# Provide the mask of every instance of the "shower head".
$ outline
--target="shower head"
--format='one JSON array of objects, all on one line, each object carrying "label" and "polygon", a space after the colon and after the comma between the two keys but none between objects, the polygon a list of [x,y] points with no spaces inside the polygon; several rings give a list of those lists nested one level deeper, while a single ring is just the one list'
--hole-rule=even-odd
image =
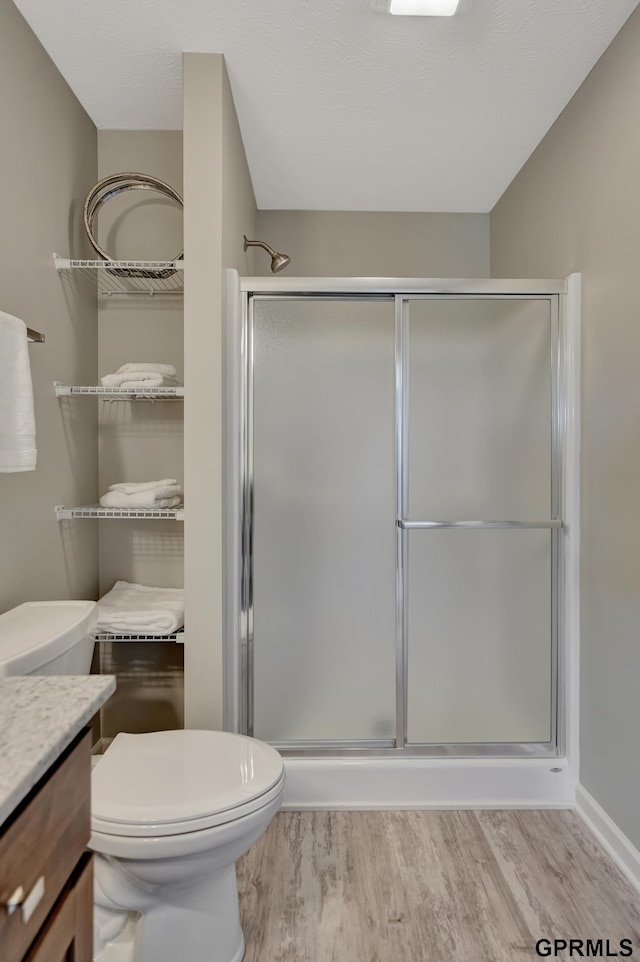
[{"label": "shower head", "polygon": [[288,266],[290,262],[290,257],[285,254],[278,253],[265,243],[258,241],[249,241],[245,234],[243,237],[243,249],[246,253],[248,246],[259,246],[266,250],[271,256],[271,269],[272,273],[276,273],[282,270]]},{"label": "shower head", "polygon": [[271,271],[275,273],[279,272],[289,265],[290,261],[290,257],[287,254],[276,253],[272,255],[271,266]]}]

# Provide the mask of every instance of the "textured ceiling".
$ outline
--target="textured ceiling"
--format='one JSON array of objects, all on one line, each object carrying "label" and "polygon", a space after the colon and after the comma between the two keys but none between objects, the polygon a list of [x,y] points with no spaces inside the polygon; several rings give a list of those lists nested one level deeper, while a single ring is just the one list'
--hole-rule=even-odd
[{"label": "textured ceiling", "polygon": [[385,13],[382,0],[22,0],[15,2],[99,128],[157,129],[181,127],[181,52],[188,51],[224,53],[259,207],[293,209],[432,211],[487,211],[491,209],[640,0],[468,0],[464,13],[452,18],[391,17]]}]

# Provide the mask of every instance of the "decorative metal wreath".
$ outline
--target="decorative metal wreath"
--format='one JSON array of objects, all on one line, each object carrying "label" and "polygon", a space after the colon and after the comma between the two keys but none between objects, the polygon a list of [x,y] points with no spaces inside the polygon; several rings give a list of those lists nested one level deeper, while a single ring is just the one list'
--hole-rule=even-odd
[{"label": "decorative metal wreath", "polygon": [[[92,246],[101,259],[108,261],[115,261],[97,242],[93,234],[96,216],[103,205],[113,197],[130,190],[152,190],[167,196],[183,208],[183,199],[170,185],[153,176],[135,172],[123,172],[108,176],[95,184],[88,193],[84,203],[83,217],[85,229]],[[107,268],[108,273],[126,277],[160,279],[171,277],[177,272],[173,267],[159,270],[136,268]],[[184,256],[182,251],[171,260],[180,260]]]}]

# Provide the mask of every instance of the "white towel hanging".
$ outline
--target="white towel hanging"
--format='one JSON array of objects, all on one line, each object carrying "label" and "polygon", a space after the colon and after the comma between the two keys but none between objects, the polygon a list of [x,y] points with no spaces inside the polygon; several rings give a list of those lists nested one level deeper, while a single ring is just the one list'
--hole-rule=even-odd
[{"label": "white towel hanging", "polygon": [[0,311],[0,474],[35,470],[36,463],[35,427],[33,393],[28,348],[27,326],[22,320]]}]

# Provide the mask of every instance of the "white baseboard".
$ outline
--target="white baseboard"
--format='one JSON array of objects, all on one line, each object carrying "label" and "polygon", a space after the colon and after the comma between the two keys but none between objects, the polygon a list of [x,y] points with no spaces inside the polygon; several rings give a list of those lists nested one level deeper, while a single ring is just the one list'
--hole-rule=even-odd
[{"label": "white baseboard", "polygon": [[582,785],[578,784],[576,791],[576,811],[621,871],[638,892],[640,892],[640,852],[631,842],[599,804]]}]

